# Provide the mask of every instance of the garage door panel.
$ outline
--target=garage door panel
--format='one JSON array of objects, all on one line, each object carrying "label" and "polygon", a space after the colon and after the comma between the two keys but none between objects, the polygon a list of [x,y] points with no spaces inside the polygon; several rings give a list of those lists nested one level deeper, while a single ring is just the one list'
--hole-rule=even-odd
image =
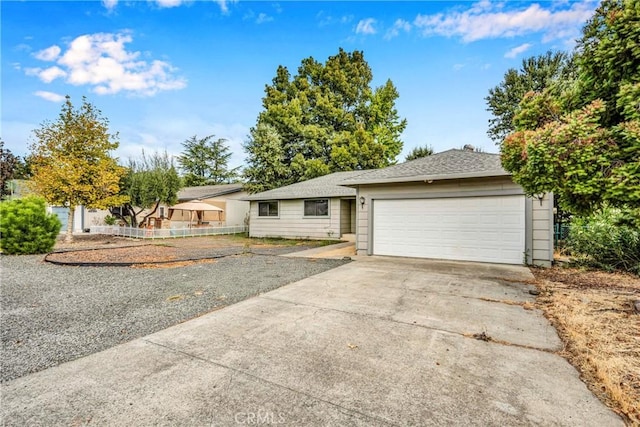
[{"label": "garage door panel", "polygon": [[373,254],[506,263],[518,264],[522,262],[525,235],[524,212],[524,196],[492,196],[481,197],[430,199],[374,200],[373,223]]}]

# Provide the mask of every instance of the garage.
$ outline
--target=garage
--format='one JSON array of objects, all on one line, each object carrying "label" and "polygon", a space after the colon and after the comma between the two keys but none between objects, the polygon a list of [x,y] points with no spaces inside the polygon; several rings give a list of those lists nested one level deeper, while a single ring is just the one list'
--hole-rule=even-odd
[{"label": "garage", "polygon": [[514,264],[522,264],[525,250],[525,198],[521,195],[509,196],[465,197],[377,200],[373,200],[373,255],[381,255],[428,258]]},{"label": "garage", "polygon": [[466,146],[462,149],[453,149],[380,169],[365,171],[344,181],[340,184],[357,189],[356,254],[365,256],[378,255],[508,264],[550,266],[553,260],[553,194],[543,194],[527,197],[521,187],[502,166],[499,154],[481,152]]}]

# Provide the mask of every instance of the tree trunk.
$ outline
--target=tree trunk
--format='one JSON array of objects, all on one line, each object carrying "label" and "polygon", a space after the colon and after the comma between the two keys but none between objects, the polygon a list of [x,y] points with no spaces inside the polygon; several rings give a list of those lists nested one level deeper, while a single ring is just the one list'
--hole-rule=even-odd
[{"label": "tree trunk", "polygon": [[65,241],[66,243],[70,243],[73,242],[73,235],[74,219],[76,206],[69,206],[68,215],[67,228],[66,232]]},{"label": "tree trunk", "polygon": [[138,225],[139,228],[143,227],[143,226],[149,217],[153,215],[157,210],[159,206],[160,202],[161,201],[157,201],[152,211],[143,218]]}]

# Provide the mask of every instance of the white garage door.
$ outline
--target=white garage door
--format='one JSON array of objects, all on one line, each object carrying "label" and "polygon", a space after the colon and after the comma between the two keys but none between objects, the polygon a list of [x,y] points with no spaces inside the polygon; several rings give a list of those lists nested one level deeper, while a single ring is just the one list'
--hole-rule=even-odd
[{"label": "white garage door", "polygon": [[384,200],[374,200],[373,231],[373,253],[377,255],[385,255],[514,264],[522,264],[525,248],[525,196],[492,196],[484,197]]}]

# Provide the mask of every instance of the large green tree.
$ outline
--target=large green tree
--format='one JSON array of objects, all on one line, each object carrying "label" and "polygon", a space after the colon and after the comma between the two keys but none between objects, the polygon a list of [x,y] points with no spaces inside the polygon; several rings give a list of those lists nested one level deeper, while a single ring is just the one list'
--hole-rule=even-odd
[{"label": "large green tree", "polygon": [[506,136],[515,131],[514,119],[520,108],[520,102],[527,92],[541,92],[546,89],[553,87],[554,93],[565,93],[564,86],[571,83],[575,77],[575,64],[572,56],[564,52],[549,52],[542,55],[523,59],[520,69],[511,68],[504,75],[502,82],[495,87],[489,90],[489,95],[484,99],[487,103],[487,110],[493,115],[489,120],[488,136],[498,144],[502,142]]},{"label": "large green tree", "polygon": [[298,69],[296,75],[292,76],[286,67],[280,66],[271,84],[266,86],[263,101],[263,109],[244,146],[248,165],[244,173],[247,189],[252,192],[261,191],[338,171],[365,169],[384,167],[394,163],[402,148],[401,134],[406,126],[406,120],[400,118],[394,104],[399,95],[390,79],[381,87],[371,88],[372,72],[361,51],[348,53],[341,48],[337,55],[329,57],[324,64],[311,57],[304,59]]},{"label": "large green tree", "polygon": [[238,168],[229,168],[228,163],[232,154],[228,145],[226,145],[226,140],[222,138],[216,139],[214,135],[210,135],[200,139],[195,135],[183,142],[184,151],[178,158],[178,162],[182,170],[185,172],[184,179],[185,186],[192,186],[213,185],[230,183],[237,179],[238,175]]},{"label": "large green tree", "polygon": [[[610,127],[627,120],[629,115],[629,109],[637,111],[640,107],[640,91],[637,86],[640,82],[640,0],[604,0],[583,29],[583,35],[577,46],[577,59],[580,69],[580,94],[584,105],[596,99],[600,99],[605,102],[606,109],[602,117],[602,126]],[[635,98],[635,102],[631,99],[624,99],[625,96]]]},{"label": "large green tree", "polygon": [[[160,204],[174,205],[177,201],[177,194],[181,187],[181,181],[172,160],[165,151],[163,154],[156,152],[149,156],[143,152],[139,160],[130,159],[127,172],[122,181],[122,194],[128,198],[128,202],[110,209],[112,215],[124,221],[131,227],[143,226],[148,218],[156,212]],[[139,220],[138,216],[147,209],[147,214]]]},{"label": "large green tree", "polygon": [[[566,209],[576,214],[585,216],[605,203],[625,210],[628,220],[640,225],[640,51],[639,44],[640,0],[604,0],[585,27],[577,48],[578,78],[573,84],[563,85],[569,93],[556,93],[550,88],[537,92],[529,92],[523,98],[513,121],[515,129],[504,141],[501,146],[503,165],[528,194],[552,191],[560,196],[560,202]],[[568,97],[579,103],[579,108],[567,108]],[[629,35],[634,36],[632,40],[625,41]]]},{"label": "large green tree", "polygon": [[117,134],[110,134],[108,128],[108,120],[102,117],[101,112],[84,98],[80,109],[74,109],[71,99],[68,95],[56,122],[45,121],[39,129],[34,130],[35,141],[31,146],[30,160],[32,171],[30,183],[34,191],[42,196],[51,205],[69,207],[69,217],[66,237],[66,241],[73,241],[73,219],[76,206],[83,205],[88,208],[106,209],[111,206],[118,205],[127,200],[126,196],[120,194],[120,178],[126,173],[126,169],[118,165],[117,160],[109,154],[118,147]]}]

